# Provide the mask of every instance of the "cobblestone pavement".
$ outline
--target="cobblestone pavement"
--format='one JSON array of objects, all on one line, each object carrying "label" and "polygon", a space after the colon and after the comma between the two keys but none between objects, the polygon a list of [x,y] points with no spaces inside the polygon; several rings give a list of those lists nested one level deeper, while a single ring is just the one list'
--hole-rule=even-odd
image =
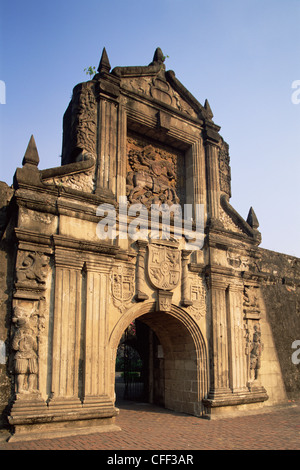
[{"label": "cobblestone pavement", "polygon": [[146,404],[129,403],[122,406],[116,423],[121,427],[121,431],[68,437],[20,442],[6,442],[3,432],[0,441],[0,450],[141,450],[182,450],[186,451],[203,450],[300,450],[300,401],[288,406],[257,414],[216,420],[207,420],[169,411],[161,408]]}]

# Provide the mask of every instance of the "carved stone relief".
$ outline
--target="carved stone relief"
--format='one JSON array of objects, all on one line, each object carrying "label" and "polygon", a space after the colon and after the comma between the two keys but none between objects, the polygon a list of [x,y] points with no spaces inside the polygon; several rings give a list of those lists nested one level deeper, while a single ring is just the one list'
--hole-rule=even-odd
[{"label": "carved stone relief", "polygon": [[248,370],[249,388],[259,386],[258,377],[259,379],[259,370],[261,366],[261,356],[263,349],[263,345],[261,341],[261,330],[259,321],[261,317],[259,298],[259,287],[251,285],[244,285],[243,306],[246,336],[246,353],[248,360]]},{"label": "carved stone relief", "polygon": [[227,143],[222,139],[222,141],[219,150],[219,169],[220,187],[221,191],[225,192],[230,198],[231,196],[231,171],[230,166],[229,147]]},{"label": "carved stone relief", "polygon": [[257,256],[253,257],[250,253],[249,255],[239,251],[228,249],[227,254],[227,261],[230,266],[241,271],[245,272],[258,273],[264,270],[262,268],[261,262]]},{"label": "carved stone relief", "polygon": [[15,326],[15,330],[12,341],[12,349],[14,353],[14,369],[16,392],[18,396],[25,394],[29,395],[38,393],[38,370],[39,344],[43,332],[45,328],[45,316],[43,312],[39,312],[38,304],[35,302],[23,302],[23,304],[14,306],[14,315],[12,321]]},{"label": "carved stone relief", "polygon": [[76,118],[73,127],[74,131],[73,138],[73,147],[81,149],[95,156],[96,154],[96,149],[97,117],[97,109],[94,88],[94,84],[90,82],[82,83],[80,87],[75,88],[73,98],[73,106],[72,113]]},{"label": "carved stone relief", "polygon": [[134,293],[135,284],[134,267],[121,265],[117,265],[112,267],[111,282],[111,289],[113,301],[114,305],[119,309],[122,314],[126,308],[127,308],[133,297]]},{"label": "carved stone relief", "polygon": [[167,81],[159,77],[153,77],[155,78],[147,77],[140,77],[126,80],[125,86],[128,90],[141,93],[151,98],[161,101],[190,116],[197,118],[197,115],[193,108],[186,102],[182,99],[178,92],[175,91]]},{"label": "carved stone relief", "polygon": [[244,289],[243,303],[245,318],[259,319],[260,317],[259,293],[259,288],[254,286],[245,286]]},{"label": "carved stone relief", "polygon": [[148,209],[153,204],[160,204],[164,203],[170,205],[184,202],[184,196],[183,192],[184,184],[184,157],[180,153],[172,152],[161,147],[154,146],[148,142],[135,138],[128,138],[128,145],[127,177],[126,186],[128,200],[131,204],[136,203],[143,203]]},{"label": "carved stone relief", "polygon": [[163,291],[159,290],[158,293],[157,310],[160,311],[167,312],[171,310],[172,300],[173,293],[168,291]]},{"label": "carved stone relief", "polygon": [[192,305],[188,307],[188,312],[197,320],[199,320],[206,315],[206,288],[201,278],[191,280],[190,287],[190,298],[192,302]]},{"label": "carved stone relief", "polygon": [[250,388],[256,385],[259,385],[259,371],[261,367],[261,357],[263,349],[263,344],[261,340],[261,332],[260,325],[258,321],[253,322],[248,320],[246,324],[246,353],[248,360],[248,385]]},{"label": "carved stone relief", "polygon": [[247,270],[250,260],[249,262],[249,257],[245,256],[244,256],[240,253],[229,250],[227,252],[227,261],[230,266],[234,268],[239,268],[242,270]]},{"label": "carved stone relief", "polygon": [[33,287],[45,284],[45,279],[47,274],[48,260],[47,256],[41,253],[37,252],[19,252],[16,265],[16,278],[18,284],[26,285],[30,287]]},{"label": "carved stone relief", "polygon": [[89,171],[62,176],[57,176],[42,180],[46,184],[50,184],[52,185],[69,187],[76,190],[87,192],[93,192],[95,185],[95,175],[93,170]]},{"label": "carved stone relief", "polygon": [[226,213],[222,207],[220,207],[219,211],[219,217],[225,229],[226,230],[237,233],[243,233],[243,230],[239,227],[238,227],[227,213]]},{"label": "carved stone relief", "polygon": [[151,284],[157,289],[166,290],[173,290],[179,283],[181,275],[181,257],[177,247],[166,246],[153,243],[148,245],[148,273]]}]

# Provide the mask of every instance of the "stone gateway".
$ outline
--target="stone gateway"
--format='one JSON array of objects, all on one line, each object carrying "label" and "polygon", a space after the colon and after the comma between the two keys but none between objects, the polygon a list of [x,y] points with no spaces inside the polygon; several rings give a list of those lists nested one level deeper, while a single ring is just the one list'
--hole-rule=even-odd
[{"label": "stone gateway", "polygon": [[[96,74],[91,80],[77,85],[63,119],[62,161],[60,167],[39,170],[39,157],[34,137],[30,139],[21,167],[15,171],[12,187],[0,182],[0,304],[1,376],[0,397],[1,425],[10,427],[13,439],[31,439],[35,437],[117,430],[116,382],[115,373],[118,348],[129,326],[136,325],[143,365],[144,399],[169,409],[211,419],[256,410],[300,397],[299,364],[291,360],[293,342],[300,340],[299,299],[300,274],[299,259],[262,249],[258,220],[252,207],[245,219],[230,205],[231,183],[229,147],[220,134],[208,101],[201,105],[176,77],[175,72],[166,70],[162,51],[158,47],[150,65],[111,68],[105,48]],[[193,244],[182,227],[188,227],[202,239],[200,245]],[[149,222],[152,212],[156,214],[154,225]]]}]

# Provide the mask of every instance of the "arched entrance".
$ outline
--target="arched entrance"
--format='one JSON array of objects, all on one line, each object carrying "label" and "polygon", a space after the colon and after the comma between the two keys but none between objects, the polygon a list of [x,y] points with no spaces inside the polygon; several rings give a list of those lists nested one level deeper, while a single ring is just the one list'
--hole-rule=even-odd
[{"label": "arched entrance", "polygon": [[115,391],[116,397],[116,403],[118,407],[124,400],[143,401],[148,401],[148,388],[149,366],[149,327],[135,319],[126,329],[122,336],[117,350],[116,363]]},{"label": "arched entrance", "polygon": [[194,415],[200,416],[205,412],[201,400],[207,395],[208,389],[207,358],[206,347],[204,339],[198,326],[186,312],[180,308],[173,305],[169,313],[156,311],[156,303],[147,303],[129,310],[119,321],[115,327],[110,338],[110,342],[115,358],[120,340],[128,325],[136,319],[143,324],[149,326],[148,343],[148,353],[147,376],[145,383],[147,388],[145,396],[148,402],[162,405],[169,409]]}]

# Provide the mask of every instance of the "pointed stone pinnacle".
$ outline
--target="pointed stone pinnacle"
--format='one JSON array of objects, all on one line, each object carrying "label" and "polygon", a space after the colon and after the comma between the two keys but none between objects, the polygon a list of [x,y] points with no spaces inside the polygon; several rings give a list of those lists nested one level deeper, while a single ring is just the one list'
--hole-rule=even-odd
[{"label": "pointed stone pinnacle", "polygon": [[109,73],[111,66],[108,57],[105,47],[104,46],[102,53],[102,54],[98,68],[99,69],[97,69],[99,73],[104,72]]},{"label": "pointed stone pinnacle", "polygon": [[207,99],[205,101],[204,107],[207,112],[208,118],[211,119],[213,118],[213,114],[211,108]]},{"label": "pointed stone pinnacle", "polygon": [[153,58],[153,62],[163,63],[165,59],[165,58],[161,49],[161,48],[158,47],[155,51]]},{"label": "pointed stone pinnacle", "polygon": [[37,167],[39,163],[39,157],[34,137],[32,134],[24,156],[22,163],[23,166],[27,166],[29,165],[33,167]]},{"label": "pointed stone pinnacle", "polygon": [[249,211],[247,219],[247,223],[254,229],[258,229],[259,225],[259,223],[256,215],[252,207],[251,207]]}]

